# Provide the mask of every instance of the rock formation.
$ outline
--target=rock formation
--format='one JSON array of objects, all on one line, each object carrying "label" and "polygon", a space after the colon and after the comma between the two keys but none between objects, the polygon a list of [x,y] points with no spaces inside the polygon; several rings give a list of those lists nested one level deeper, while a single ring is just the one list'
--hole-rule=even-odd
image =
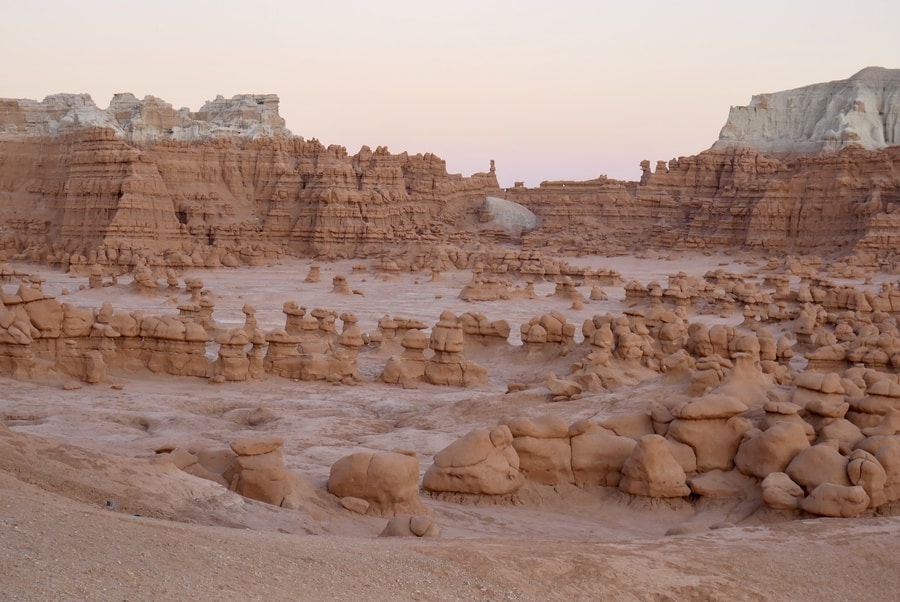
[{"label": "rock formation", "polygon": [[[363,148],[351,157],[344,148],[291,135],[278,115],[278,99],[273,95],[242,95],[210,101],[198,111],[176,110],[157,98],[118,94],[104,111],[85,95],[55,95],[40,101],[0,100],[0,179],[4,184],[0,215],[8,229],[0,245],[19,256],[85,271],[95,264],[128,272],[145,259],[169,266],[208,267],[263,264],[287,253],[327,258],[397,254],[388,263],[439,272],[449,266],[475,268],[473,253],[447,250],[452,244],[484,243],[479,259],[486,265],[537,277],[569,275],[539,260],[493,256],[492,245],[514,243],[525,249],[548,248],[570,252],[613,253],[645,247],[744,247],[853,254],[867,264],[896,257],[900,190],[898,171],[900,124],[900,71],[868,67],[849,79],[755,97],[750,106],[734,108],[717,144],[698,155],[642,164],[644,175],[637,183],[600,178],[582,182],[543,182],[538,188],[499,189],[494,170],[465,177],[447,173],[444,162],[432,154],[391,154],[384,148]],[[585,285],[607,285],[581,276]]]},{"label": "rock formation", "polygon": [[512,445],[513,437],[508,427],[501,426],[490,431],[479,429],[469,433],[435,454],[433,464],[425,473],[422,483],[424,489],[433,492],[459,493],[483,495],[501,495],[515,493],[524,483],[524,478],[519,469],[519,457]]},{"label": "rock formation", "polygon": [[422,514],[424,509],[418,498],[418,483],[419,477],[418,462],[414,454],[390,452],[371,453],[361,452],[340,459],[332,466],[327,485],[328,491],[341,498],[350,497],[368,501],[367,513],[379,516],[390,517],[400,514]]},{"label": "rock formation", "polygon": [[732,108],[714,149],[745,146],[770,154],[815,154],[822,151],[837,151],[849,145],[858,145],[867,149],[877,149],[900,144],[900,69],[868,67],[845,80],[816,84],[782,92],[755,95],[748,106]]},{"label": "rock formation", "polygon": [[272,439],[240,439],[231,444],[231,448],[236,455],[229,468],[222,476],[229,484],[229,488],[245,496],[278,506],[282,504],[289,491],[289,484],[282,453],[280,449],[283,445],[283,440],[279,438]]}]

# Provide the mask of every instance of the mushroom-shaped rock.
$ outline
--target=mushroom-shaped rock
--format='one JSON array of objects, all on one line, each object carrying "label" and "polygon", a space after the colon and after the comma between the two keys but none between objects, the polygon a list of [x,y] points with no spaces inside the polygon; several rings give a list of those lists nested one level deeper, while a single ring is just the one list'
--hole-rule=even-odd
[{"label": "mushroom-shaped rock", "polygon": [[426,490],[434,492],[449,492],[486,495],[502,495],[516,492],[524,483],[524,477],[519,470],[519,458],[512,444],[513,438],[508,426],[500,426],[491,431],[477,428],[435,454],[433,464],[425,473],[422,484]]},{"label": "mushroom-shaped rock", "polygon": [[820,416],[834,418],[843,418],[850,406],[844,401],[844,391],[839,374],[834,373],[824,374],[807,372],[803,372],[794,379],[793,384],[797,387],[792,398],[793,403],[804,407],[807,411]]},{"label": "mushroom-shaped rock", "polygon": [[396,452],[360,452],[341,458],[332,465],[327,485],[328,492],[342,498],[349,496],[367,500],[370,505],[367,513],[380,516],[389,517],[401,513],[421,514],[424,509],[418,497],[418,462],[415,456]]},{"label": "mushroom-shaped rock", "polygon": [[289,490],[288,478],[281,449],[284,441],[278,437],[267,439],[240,439],[232,443],[231,448],[237,456],[223,475],[230,488],[243,496],[280,506]]},{"label": "mushroom-shaped rock", "polygon": [[862,486],[849,486],[830,483],[822,483],[816,487],[800,504],[801,509],[811,514],[830,517],[846,518],[859,516],[869,505],[869,497],[865,490]]},{"label": "mushroom-shaped rock", "polygon": [[664,438],[656,434],[644,436],[640,439],[631,455],[625,463],[622,470],[623,475],[618,487],[621,491],[635,495],[664,498],[688,496],[691,492],[686,483],[686,476],[680,464],[675,460]]}]

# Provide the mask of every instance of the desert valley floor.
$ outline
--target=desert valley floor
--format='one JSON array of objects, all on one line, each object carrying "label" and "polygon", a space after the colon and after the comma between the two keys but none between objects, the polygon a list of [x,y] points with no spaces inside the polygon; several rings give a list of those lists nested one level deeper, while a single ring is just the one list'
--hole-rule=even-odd
[{"label": "desert valley floor", "polygon": [[[360,385],[300,381],[271,375],[243,382],[215,384],[206,379],[110,369],[105,382],[72,386],[71,378],[53,375],[28,382],[0,377],[0,417],[10,430],[0,432],[0,596],[5,600],[91,599],[402,600],[890,600],[900,589],[900,517],[880,512],[853,519],[802,517],[766,508],[757,492],[735,497],[661,499],[628,495],[615,488],[528,484],[512,496],[420,496],[443,533],[439,539],[378,537],[387,519],[348,512],[325,488],[331,466],[342,457],[361,451],[413,450],[423,474],[438,452],[473,429],[490,428],[516,417],[560,416],[569,424],[585,418],[596,421],[647,409],[649,402],[685,395],[680,387],[662,376],[644,379],[637,386],[592,392],[554,403],[546,387],[530,386],[508,392],[509,382],[534,382],[549,372],[564,378],[583,354],[580,324],[594,315],[629,310],[622,285],[603,287],[609,298],[573,309],[572,299],[554,297],[555,283],[537,280],[534,297],[468,302],[458,296],[472,277],[471,270],[447,270],[434,280],[425,272],[390,275],[359,267],[360,261],[321,263],[321,282],[303,282],[312,261],[285,259],[264,267],[185,272],[183,278],[200,277],[215,302],[214,320],[220,329],[241,328],[244,303],[254,305],[260,330],[284,325],[283,302],[356,314],[361,331],[374,332],[382,315],[406,316],[433,326],[443,311],[480,313],[512,324],[511,348],[473,350],[465,355],[487,369],[488,382],[467,389],[419,383],[415,389],[377,382],[390,353],[383,349],[360,349],[358,363]],[[298,509],[280,508],[240,496],[211,481],[192,476],[154,458],[163,447],[225,447],[241,437],[281,437],[286,468],[305,482]],[[97,308],[109,301],[118,310],[177,315],[177,305],[190,297],[186,289],[139,295],[126,276],[116,285],[90,289],[86,279],[32,264],[10,262],[18,272],[41,276],[43,292],[80,307]],[[582,257],[568,260],[578,266],[618,270],[625,281],[660,282],[679,272],[700,277],[716,268],[756,278],[769,257],[645,253],[638,257]],[[553,310],[579,326],[575,351],[564,356],[527,362],[519,352],[519,325]],[[897,276],[871,273],[867,278],[835,279],[859,287],[877,287]],[[737,310],[728,316],[691,314],[690,319],[737,326],[745,319]],[[345,275],[352,295],[333,293],[332,276]]]}]

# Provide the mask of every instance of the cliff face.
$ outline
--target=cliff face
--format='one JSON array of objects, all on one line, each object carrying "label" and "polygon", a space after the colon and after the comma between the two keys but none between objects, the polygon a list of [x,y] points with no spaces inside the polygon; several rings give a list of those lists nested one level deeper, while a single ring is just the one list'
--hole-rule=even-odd
[{"label": "cliff face", "polygon": [[[346,149],[291,135],[278,115],[278,97],[245,95],[208,102],[199,111],[177,110],[157,98],[118,94],[105,111],[97,108],[87,95],[58,95],[37,101],[0,100],[0,250],[62,265],[97,263],[128,268],[142,260],[155,265],[209,266],[263,263],[285,253],[324,257],[384,257],[407,247],[433,250],[445,245],[518,241],[528,250],[549,248],[561,254],[623,252],[650,247],[676,248],[746,247],[775,252],[856,253],[873,261],[893,259],[900,246],[900,157],[896,71],[868,68],[850,79],[767,96],[749,110],[735,110],[714,148],[695,156],[644,164],[639,183],[600,178],[581,182],[544,182],[540,187],[499,190],[493,170],[467,177],[447,173],[445,162],[431,154],[392,154],[382,147],[348,155]],[[538,224],[507,231],[493,219],[488,196],[516,202],[532,212]],[[872,133],[853,140],[864,116]],[[829,145],[831,130],[843,132],[840,145]]]},{"label": "cliff face", "polygon": [[755,95],[748,106],[731,108],[729,117],[712,149],[746,146],[768,154],[811,154],[826,151],[834,152],[850,145],[858,145],[868,149],[878,149],[900,143],[900,69],[886,69],[878,67],[868,67],[846,80],[818,84],[776,93]]},{"label": "cliff face", "polygon": [[750,247],[763,250],[846,254],[854,251],[870,259],[896,256],[900,239],[895,233],[900,221],[900,90],[900,71],[870,67],[845,80],[756,96],[748,107],[733,107],[719,139],[710,150],[695,156],[658,162],[654,171],[645,160],[640,183],[627,183],[602,179],[586,182],[545,182],[538,189],[513,188],[507,197],[527,206],[541,218],[544,227],[530,236],[530,245],[545,245],[542,235],[552,231],[564,239],[563,247],[580,252],[642,248],[649,245],[664,248]]},{"label": "cliff face", "polygon": [[195,261],[215,247],[249,262],[287,252],[333,257],[380,254],[385,243],[445,239],[467,222],[486,195],[500,192],[493,172],[464,177],[447,173],[445,162],[433,155],[390,154],[385,148],[366,149],[350,157],[344,148],[292,136],[278,115],[278,97],[245,95],[208,102],[197,112],[178,110],[152,96],[140,101],[127,94],[119,94],[105,111],[97,108],[87,95],[55,95],[41,102],[0,100],[0,217],[2,246],[18,251],[26,249],[30,257],[66,263],[66,257],[81,256],[104,263],[137,253],[164,255],[168,263]]},{"label": "cliff face", "polygon": [[530,235],[530,243],[537,246],[548,233],[555,232],[565,238],[563,246],[577,252],[598,252],[648,247],[679,248],[749,247],[762,250],[827,253],[874,252],[878,256],[894,255],[899,237],[893,234],[891,226],[900,222],[900,145],[872,152],[853,145],[836,154],[779,159],[745,148],[715,150],[658,164],[653,172],[645,161],[643,179],[637,184],[602,179],[589,182],[545,183],[536,189],[512,188],[506,197],[530,208],[540,219],[543,227]]}]

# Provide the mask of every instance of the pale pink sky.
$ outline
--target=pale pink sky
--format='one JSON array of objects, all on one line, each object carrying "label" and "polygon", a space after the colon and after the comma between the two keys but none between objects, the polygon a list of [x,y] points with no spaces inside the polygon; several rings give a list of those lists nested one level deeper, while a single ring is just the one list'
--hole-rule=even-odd
[{"label": "pale pink sky", "polygon": [[589,179],[602,175],[637,180],[639,162],[695,154],[714,143],[732,105],[747,105],[752,95],[849,77],[866,66],[900,67],[900,3],[895,0],[845,1],[650,1],[638,2],[496,0],[304,2],[300,1],[164,0],[146,3],[89,0],[31,2],[4,0],[0,21],[0,97],[39,99],[58,92],[87,92],[104,109],[115,91],[154,96],[195,110],[218,94],[277,93],[288,127],[297,135],[346,146],[353,154],[363,145],[386,146],[393,152],[432,152],[447,160],[448,170],[465,174],[486,170],[494,158],[501,186],[520,180],[531,186],[552,179]]}]

